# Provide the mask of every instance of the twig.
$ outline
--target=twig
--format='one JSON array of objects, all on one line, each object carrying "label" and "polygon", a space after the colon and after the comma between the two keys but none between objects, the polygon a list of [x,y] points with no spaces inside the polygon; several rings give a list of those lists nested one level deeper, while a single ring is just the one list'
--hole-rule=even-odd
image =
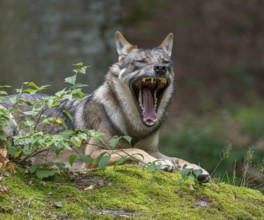
[{"label": "twig", "polygon": [[33,131],[35,131],[37,127],[38,123],[39,125],[40,119],[42,115],[48,108],[45,106],[43,106],[40,111],[39,114],[39,115],[35,124],[33,128]]}]

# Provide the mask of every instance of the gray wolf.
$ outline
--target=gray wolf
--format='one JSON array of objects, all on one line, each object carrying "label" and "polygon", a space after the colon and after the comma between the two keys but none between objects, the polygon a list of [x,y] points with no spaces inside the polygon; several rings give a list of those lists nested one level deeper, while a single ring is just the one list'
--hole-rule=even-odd
[{"label": "gray wolf", "polygon": [[[100,143],[95,139],[90,139],[87,145],[81,148],[82,153],[89,155],[93,158],[97,158],[101,154],[105,152],[111,154],[111,158],[109,165],[114,164],[121,156],[134,155],[131,157],[142,164],[146,164],[154,162],[162,169],[168,171],[181,170],[185,168],[201,169],[202,173],[196,178],[201,182],[207,182],[211,179],[207,171],[196,165],[175,157],[169,157],[163,154],[159,150],[159,131],[161,126],[167,115],[166,110],[172,96],[173,90],[174,73],[171,58],[173,43],[173,34],[169,34],[158,47],[150,49],[141,49],[136,46],[129,43],[120,32],[116,32],[115,39],[116,47],[119,58],[117,62],[111,66],[103,84],[91,94],[82,99],[74,99],[70,101],[63,101],[60,106],[48,110],[46,114],[51,115],[61,115],[61,117],[65,117],[63,110],[66,109],[72,114],[73,121],[67,120],[67,126],[72,129],[76,128],[81,129],[93,129],[105,134],[103,137],[106,143],[115,135],[122,136],[126,135],[132,137],[132,146],[127,146],[127,143],[119,143],[115,153],[111,150],[100,147]],[[58,157],[51,152],[45,158],[51,161],[67,161],[67,156],[73,153],[68,150],[64,150]],[[18,106],[22,111],[12,116],[13,124],[19,123],[19,119],[26,117],[23,113],[27,107],[23,106]],[[42,98],[42,95],[21,94],[21,98],[27,100],[34,101]],[[10,137],[15,132],[10,126],[3,129]],[[10,108],[11,104],[8,99],[1,103],[4,106]],[[76,163],[78,168],[82,168],[89,165],[80,163]],[[41,162],[41,156],[35,158],[33,162]],[[54,132],[60,132],[63,128],[57,127]],[[117,149],[122,147],[122,151]]]}]

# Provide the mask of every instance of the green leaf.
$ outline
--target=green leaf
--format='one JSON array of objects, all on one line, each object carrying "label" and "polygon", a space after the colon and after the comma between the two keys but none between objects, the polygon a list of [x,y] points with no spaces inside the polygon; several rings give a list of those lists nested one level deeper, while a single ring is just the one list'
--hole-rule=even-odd
[{"label": "green leaf", "polygon": [[202,169],[197,169],[199,170],[193,170],[193,173],[195,177],[197,177],[202,173]]},{"label": "green leaf", "polygon": [[23,100],[24,103],[29,106],[33,106],[35,104],[29,101]]},{"label": "green leaf", "polygon": [[16,152],[20,152],[21,154],[21,150],[18,150],[12,143],[12,145],[8,142],[5,143],[6,145],[8,143],[9,146],[7,146],[8,151],[9,155],[14,156],[12,157],[16,158],[16,156],[18,153]]},{"label": "green leaf", "polygon": [[[29,86],[35,88],[35,90],[33,90],[30,88],[25,89],[24,92],[27,92],[25,91],[32,93],[34,93],[38,91],[41,91],[47,88],[48,86],[49,88],[49,85],[39,86],[41,87],[37,86],[34,82],[25,82],[24,84]],[[32,90],[32,92],[29,91]]]},{"label": "green leaf", "polygon": [[0,94],[1,95],[7,95],[9,94],[5,91],[2,91],[1,89]]},{"label": "green leaf", "polygon": [[64,81],[70,84],[74,85],[76,82],[76,75],[73,75],[73,76],[65,78],[65,80]]},{"label": "green leaf", "polygon": [[147,165],[147,169],[153,172],[155,172],[160,169],[159,168],[154,162],[152,163],[151,163]]},{"label": "green leaf", "polygon": [[65,88],[61,90],[56,93],[55,92],[55,96],[59,97],[64,95],[66,93],[65,89],[66,90]]},{"label": "green leaf", "polygon": [[54,206],[57,208],[62,208],[62,201],[56,201],[55,203],[54,201]]},{"label": "green leaf", "polygon": [[34,116],[38,114],[38,112],[33,110],[31,111],[23,112],[24,114],[29,116],[31,116],[29,115]]},{"label": "green leaf", "polygon": [[193,174],[190,174],[188,177],[188,179],[194,181],[196,179]]},{"label": "green leaf", "polygon": [[39,85],[38,87],[34,82],[28,82],[28,85],[37,89],[40,89]]},{"label": "green leaf", "polygon": [[0,140],[2,140],[6,141],[7,139],[6,135],[4,131],[0,130]]},{"label": "green leaf", "polygon": [[102,170],[106,168],[107,165],[111,158],[111,155],[104,155],[100,160],[98,164],[100,170],[101,168]]},{"label": "green leaf", "polygon": [[192,169],[183,169],[181,172],[181,176],[184,178],[189,177],[187,176],[191,173]]},{"label": "green leaf", "polygon": [[82,143],[82,142],[79,138],[74,136],[75,137],[71,137],[70,140],[73,144],[74,145],[78,147],[80,147]]},{"label": "green leaf", "polygon": [[[16,150],[13,156],[15,157],[13,158],[17,158],[21,155],[22,151],[21,150],[17,150],[17,152]],[[11,155],[12,155],[12,154],[11,153]]]},{"label": "green leaf", "polygon": [[22,151],[24,155],[30,155],[32,153],[32,149],[28,146],[30,145],[26,145],[23,149]]},{"label": "green leaf", "polygon": [[67,169],[66,165],[64,164],[66,163],[58,162],[54,162],[56,163],[52,163],[59,168],[59,170],[63,171]]},{"label": "green leaf", "polygon": [[122,137],[114,136],[109,140],[109,143],[112,149],[116,148],[116,147],[119,142],[121,138]]},{"label": "green leaf", "polygon": [[132,137],[128,136],[122,136],[123,140],[124,138],[131,146]]},{"label": "green leaf", "polygon": [[83,67],[84,63],[83,65],[83,62],[78,62],[80,63],[73,64],[71,65],[78,67]]},{"label": "green leaf", "polygon": [[63,113],[65,113],[68,118],[72,121],[73,121],[73,118],[69,111],[66,109],[65,110],[64,108]]},{"label": "green leaf", "polygon": [[61,105],[62,104],[58,101],[57,101],[53,103],[52,107],[56,107]]},{"label": "green leaf", "polygon": [[73,96],[78,99],[80,99],[86,96],[85,92],[84,94],[79,88],[78,91],[76,90],[72,92]]},{"label": "green leaf", "polygon": [[121,139],[123,139],[131,145],[132,138],[129,136],[123,136],[117,137],[119,136],[114,136],[110,139],[109,144],[112,148],[112,149],[116,148]]},{"label": "green leaf", "polygon": [[64,94],[63,99],[66,99],[71,100],[73,96],[73,94]]},{"label": "green leaf", "polygon": [[26,119],[28,120],[23,121],[24,125],[29,126],[35,125],[35,121],[31,119]]},{"label": "green leaf", "polygon": [[66,142],[66,140],[64,141],[60,141],[55,144],[55,152],[58,156],[59,155],[61,151],[65,149],[70,150],[72,150],[71,146]]},{"label": "green leaf", "polygon": [[94,137],[95,138],[100,142],[104,144],[105,144],[105,143],[102,137],[102,136],[105,134],[94,130],[90,130],[88,131],[90,135],[90,137]]},{"label": "green leaf", "polygon": [[121,139],[123,139],[131,145],[131,142],[132,138],[128,136],[123,136],[117,137],[119,136],[115,136],[111,138],[109,142],[110,145],[113,149],[116,148]]},{"label": "green leaf", "polygon": [[139,156],[143,158],[141,159],[144,159],[144,155],[140,153],[134,153],[136,154],[132,154],[132,156],[138,155]]},{"label": "green leaf", "polygon": [[41,86],[40,89],[43,90],[51,86],[49,85],[43,85],[45,86]]},{"label": "green leaf", "polygon": [[78,156],[75,154],[73,154],[69,156],[69,162],[71,166],[72,166],[75,161],[76,160]]},{"label": "green leaf", "polygon": [[183,179],[179,179],[178,182],[179,186],[180,185],[182,184],[184,180]]},{"label": "green leaf", "polygon": [[72,87],[75,88],[79,88],[88,87],[88,85],[86,84],[77,83]]},{"label": "green leaf", "polygon": [[97,165],[98,165],[103,156],[107,153],[105,152],[101,153],[96,159],[96,161],[95,161]]},{"label": "green leaf", "polygon": [[121,157],[114,163],[114,167],[115,167],[121,164],[125,161],[127,160],[127,156],[123,156]]},{"label": "green leaf", "polygon": [[79,158],[81,162],[88,163],[94,163],[94,161],[89,155],[79,154],[78,153],[78,158]]},{"label": "green leaf", "polygon": [[54,99],[53,98],[49,98],[47,101],[47,104],[50,109],[53,105],[54,101]]},{"label": "green leaf", "polygon": [[88,136],[86,133],[82,133],[78,134],[78,137],[82,140],[88,140],[89,137]]},{"label": "green leaf", "polygon": [[12,104],[15,104],[17,101],[17,96],[13,96],[9,99]]},{"label": "green leaf", "polygon": [[63,136],[67,136],[66,137],[71,135],[75,132],[71,130],[65,130],[61,132],[60,131],[59,135]]},{"label": "green leaf", "polygon": [[23,90],[23,92],[33,94],[35,94],[38,90],[30,88],[26,88],[28,89]]},{"label": "green leaf", "polygon": [[36,171],[36,175],[39,179],[43,180],[41,179],[47,178],[53,176],[54,176],[55,172],[53,170],[43,169],[37,169]]},{"label": "green leaf", "polygon": [[77,73],[80,74],[86,74],[86,67],[81,67],[83,68],[77,69]]},{"label": "green leaf", "polygon": [[34,164],[36,165],[32,165],[29,169],[30,174],[31,173],[35,173],[36,171],[39,166],[38,164]]},{"label": "green leaf", "polygon": [[0,88],[10,88],[12,86],[6,85],[1,85]]}]

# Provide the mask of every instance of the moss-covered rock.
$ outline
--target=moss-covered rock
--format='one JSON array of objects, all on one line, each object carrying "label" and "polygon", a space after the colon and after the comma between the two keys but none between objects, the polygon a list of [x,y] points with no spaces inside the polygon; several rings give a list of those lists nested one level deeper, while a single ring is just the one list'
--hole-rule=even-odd
[{"label": "moss-covered rock", "polygon": [[41,181],[29,175],[24,173],[22,169],[18,169],[17,175],[4,176],[0,183],[0,187],[5,190],[0,191],[0,219],[111,219],[116,218],[121,219],[125,218],[138,219],[264,219],[264,196],[258,191],[242,187],[238,187],[222,183],[212,182],[203,186],[196,185],[187,181],[180,185],[176,182],[181,178],[179,173],[152,172],[135,165],[126,165],[115,168],[110,166],[104,171],[93,170],[87,175],[76,177],[74,181],[70,181],[67,177],[61,176],[45,181]]}]

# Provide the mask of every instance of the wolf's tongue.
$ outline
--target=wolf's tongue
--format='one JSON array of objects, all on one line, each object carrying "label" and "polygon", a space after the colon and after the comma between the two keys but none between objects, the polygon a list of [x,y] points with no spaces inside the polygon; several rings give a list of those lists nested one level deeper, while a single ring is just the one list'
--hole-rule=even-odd
[{"label": "wolf's tongue", "polygon": [[150,89],[146,87],[142,89],[143,99],[143,119],[145,122],[147,124],[151,126],[155,124],[157,115],[156,115],[154,103],[154,98]]}]

